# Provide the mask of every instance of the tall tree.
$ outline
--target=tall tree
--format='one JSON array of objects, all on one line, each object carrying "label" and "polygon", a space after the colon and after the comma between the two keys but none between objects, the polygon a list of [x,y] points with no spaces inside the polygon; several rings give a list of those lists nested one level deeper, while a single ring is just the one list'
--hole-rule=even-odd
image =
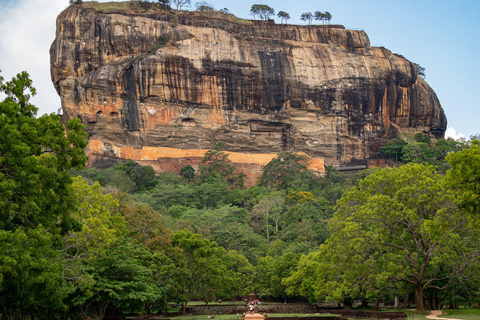
[{"label": "tall tree", "polygon": [[[155,183],[155,172],[152,166],[142,166],[133,160],[129,160],[113,168],[118,171],[123,171],[129,179],[135,183],[134,191],[141,191],[153,187]],[[112,180],[111,176],[109,180]]]},{"label": "tall tree", "polygon": [[316,297],[325,296],[338,299],[366,289],[378,294],[392,282],[403,282],[413,285],[416,290],[416,307],[418,311],[424,311],[424,290],[429,288],[444,289],[461,274],[478,262],[479,249],[475,243],[480,240],[475,230],[478,226],[478,220],[471,219],[456,207],[456,191],[447,188],[445,179],[436,173],[435,168],[417,164],[410,164],[394,169],[384,169],[369,176],[357,186],[346,192],[338,203],[337,211],[331,222],[331,236],[321,248],[319,254],[315,256],[317,267],[313,273],[319,282],[312,287]]},{"label": "tall tree", "polygon": [[62,260],[61,252],[56,247],[57,237],[44,228],[40,226],[23,230],[19,229],[12,231],[0,230],[0,305],[2,318],[9,319],[49,318],[53,316],[60,317],[66,308],[64,300],[75,289],[64,278],[65,266]]},{"label": "tall tree", "polygon": [[76,210],[71,214],[82,226],[80,230],[76,231],[70,231],[68,235],[64,238],[64,243],[68,251],[70,256],[78,257],[83,256],[84,262],[93,256],[98,255],[119,238],[125,236],[127,232],[127,226],[121,214],[117,211],[118,201],[114,199],[110,193],[103,194],[103,190],[97,182],[91,186],[84,180],[79,177],[74,179],[73,187],[75,194],[75,204]]},{"label": "tall tree", "polygon": [[[108,248],[92,261],[87,264],[87,272],[92,275],[93,284],[85,288],[83,304],[95,304],[97,311],[93,314],[98,314],[99,320],[102,320],[107,306],[112,305],[118,308],[127,307],[142,307],[162,299],[165,294],[164,290],[155,283],[155,269],[154,257],[147,251],[136,245],[124,240],[119,240]],[[78,302],[83,301],[78,298]]]},{"label": "tall tree", "polygon": [[418,76],[422,77],[424,80],[426,77],[425,68],[420,65],[417,63],[413,63],[413,64],[415,68],[415,70]]},{"label": "tall tree", "polygon": [[303,21],[308,21],[309,26],[310,25],[313,18],[313,16],[311,12],[305,12],[304,14],[303,12],[300,18]]},{"label": "tall tree", "polygon": [[187,230],[174,232],[172,236],[172,244],[175,250],[172,251],[172,259],[175,263],[175,269],[173,269],[171,275],[176,279],[177,285],[177,295],[182,304],[182,310],[185,315],[185,305],[195,297],[207,302],[217,298],[217,295],[222,292],[222,281],[225,276],[226,268],[222,261],[222,257],[225,253],[224,249],[218,247],[216,243],[203,238],[201,235],[192,233]]},{"label": "tall tree", "polygon": [[327,21],[327,25],[328,23],[329,25],[332,18],[331,12],[330,14],[327,10],[324,14],[324,20]]},{"label": "tall tree", "polygon": [[324,21],[326,17],[325,13],[319,12],[321,11],[316,11],[314,14],[315,20],[318,20],[323,22],[324,24],[323,20]]},{"label": "tall tree", "polygon": [[158,0],[161,5],[163,5],[165,10],[169,9],[168,8],[167,6],[170,2],[170,0]]},{"label": "tall tree", "polygon": [[30,103],[30,97],[36,93],[26,72],[22,72],[6,83],[0,76],[0,92],[4,99],[0,103],[0,308],[3,314],[10,318],[24,318],[28,313],[31,317],[46,318],[53,316],[55,312],[64,308],[63,300],[71,289],[62,276],[63,265],[61,259],[61,236],[70,230],[78,228],[80,224],[70,215],[74,209],[73,201],[72,182],[68,170],[73,167],[81,168],[87,160],[83,150],[87,143],[87,135],[78,119],[67,122],[67,134],[58,116],[53,114],[36,117],[38,109]]},{"label": "tall tree", "polygon": [[202,12],[210,12],[215,11],[215,9],[213,5],[204,1],[200,2],[195,3],[196,10]]},{"label": "tall tree", "polygon": [[258,263],[255,268],[255,291],[259,291],[263,295],[268,296],[272,296],[276,298],[286,298],[291,296],[286,293],[286,285],[281,281],[284,279],[290,277],[296,268],[301,255],[289,252],[283,255],[277,256],[276,257],[268,256],[260,258]]},{"label": "tall tree", "polygon": [[221,257],[227,269],[224,286],[221,293],[221,297],[233,299],[240,296],[246,296],[252,292],[252,282],[253,280],[251,276],[254,272],[254,268],[245,256],[238,254],[235,250],[231,250]]},{"label": "tall tree", "polygon": [[172,0],[171,2],[176,5],[176,10],[182,10],[183,7],[187,7],[191,5],[191,0]]},{"label": "tall tree", "polygon": [[214,149],[208,150],[205,154],[200,164],[197,179],[200,184],[205,182],[217,180],[226,183],[232,188],[236,187],[243,188],[245,178],[245,174],[235,172],[235,167],[232,162],[228,158],[228,154],[222,151],[221,150],[222,145],[217,145]]},{"label": "tall tree", "polygon": [[452,167],[446,175],[451,186],[460,190],[461,191],[460,202],[461,207],[466,209],[467,211],[476,215],[480,213],[480,140],[473,140],[471,147],[458,152],[451,153],[447,155],[446,159]]},{"label": "tall tree", "polygon": [[380,147],[380,150],[384,155],[393,160],[398,161],[400,160],[404,153],[403,148],[408,144],[403,140],[398,138],[394,138],[394,139],[389,140],[385,146],[384,147]]},{"label": "tall tree", "polygon": [[265,229],[267,238],[267,242],[270,242],[270,231],[271,227],[270,223],[272,219],[275,223],[275,232],[278,232],[278,227],[279,221],[281,216],[282,206],[284,202],[284,198],[280,193],[276,193],[262,200],[256,205],[254,206],[251,214],[253,219],[263,220],[263,229]]},{"label": "tall tree", "polygon": [[272,186],[278,189],[296,189],[307,188],[308,190],[310,183],[316,179],[315,175],[312,171],[308,169],[309,159],[306,155],[301,155],[284,151],[279,153],[277,157],[271,160],[263,169],[262,175],[259,181],[259,186]]},{"label": "tall tree", "polygon": [[278,18],[280,18],[282,23],[286,23],[290,18],[290,16],[287,12],[283,11],[279,11],[277,15]]},{"label": "tall tree", "polygon": [[250,10],[250,13],[255,17],[259,17],[262,21],[266,21],[271,17],[269,16],[275,15],[275,10],[269,6],[264,4],[253,4]]},{"label": "tall tree", "polygon": [[46,115],[36,118],[38,109],[29,102],[30,97],[36,92],[27,73],[23,72],[7,82],[0,76],[0,92],[7,96],[0,104],[0,220],[2,229],[13,230],[22,227],[32,228],[41,224],[50,230],[60,227],[66,229],[70,228],[72,221],[69,216],[71,209],[71,180],[68,170],[74,167],[82,168],[87,160],[83,150],[87,146],[86,134],[79,119],[70,120],[67,125],[67,134],[58,115],[52,114]]}]

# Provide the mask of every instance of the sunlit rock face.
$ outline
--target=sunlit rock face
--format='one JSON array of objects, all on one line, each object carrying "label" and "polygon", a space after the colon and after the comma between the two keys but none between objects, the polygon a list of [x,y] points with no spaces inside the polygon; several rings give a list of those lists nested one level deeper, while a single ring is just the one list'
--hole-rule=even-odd
[{"label": "sunlit rock face", "polygon": [[[366,32],[345,29],[341,26],[298,26],[255,23],[221,15],[203,16],[197,13],[175,13],[152,9],[140,12],[127,10],[108,13],[95,11],[87,4],[72,5],[61,13],[57,20],[56,38],[50,49],[52,80],[61,99],[65,119],[80,117],[89,133],[90,144],[87,150],[92,164],[131,158],[153,165],[159,171],[176,170],[202,156],[194,150],[205,150],[222,141],[226,151],[249,155],[242,168],[255,167],[259,173],[266,155],[272,155],[284,150],[304,153],[321,162],[333,165],[358,164],[379,157],[379,148],[399,132],[412,133],[422,132],[434,137],[443,137],[446,126],[446,118],[435,93],[422,78],[418,77],[412,62],[383,48],[371,47]],[[171,159],[162,152],[152,156],[154,148],[171,148]],[[196,154],[189,161],[188,150]],[[136,152],[122,152],[130,148]]]}]

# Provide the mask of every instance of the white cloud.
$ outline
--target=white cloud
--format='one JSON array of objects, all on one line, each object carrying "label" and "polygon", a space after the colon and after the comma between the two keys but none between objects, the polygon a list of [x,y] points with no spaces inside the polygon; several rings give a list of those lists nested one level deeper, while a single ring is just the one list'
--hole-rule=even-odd
[{"label": "white cloud", "polygon": [[22,71],[27,71],[33,81],[33,85],[37,90],[37,95],[30,101],[39,108],[39,114],[56,112],[60,105],[60,100],[53,86],[50,75],[50,65],[49,48],[55,37],[55,26],[56,18],[60,12],[68,6],[68,0],[16,0],[11,1],[0,1],[0,56],[0,66],[1,74],[7,81]]},{"label": "white cloud", "polygon": [[445,138],[453,138],[455,140],[462,139],[460,138],[465,138],[465,135],[459,132],[457,133],[456,129],[452,128],[454,127],[450,127],[446,130],[445,134]]}]

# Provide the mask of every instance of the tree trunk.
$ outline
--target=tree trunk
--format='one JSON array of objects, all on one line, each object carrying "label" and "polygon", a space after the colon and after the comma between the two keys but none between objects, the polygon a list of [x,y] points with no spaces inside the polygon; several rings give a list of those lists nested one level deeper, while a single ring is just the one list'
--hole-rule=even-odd
[{"label": "tree trunk", "polygon": [[185,308],[186,310],[186,305],[184,301],[182,301],[182,315],[185,316],[186,315],[186,311]]},{"label": "tree trunk", "polygon": [[366,299],[361,299],[361,304],[360,308],[363,309],[367,309],[369,306],[369,301]]},{"label": "tree trunk", "polygon": [[416,285],[416,294],[415,298],[416,310],[420,312],[425,312],[423,301],[423,295],[424,297],[423,291],[423,287],[421,281],[418,281]]},{"label": "tree trunk", "polygon": [[406,309],[410,308],[410,295],[408,289],[408,287],[406,290],[404,302],[403,307]]},{"label": "tree trunk", "polygon": [[372,310],[374,311],[378,311],[379,309],[379,301],[381,300],[377,299],[376,298],[375,304]]},{"label": "tree trunk", "polygon": [[266,227],[267,231],[266,229],[267,233],[267,243],[270,243],[269,238],[269,221],[268,214],[267,212],[266,219]]},{"label": "tree trunk", "polygon": [[398,294],[396,294],[394,300],[394,307],[396,308],[400,307],[400,300]]},{"label": "tree trunk", "polygon": [[104,317],[106,308],[108,304],[108,302],[98,302],[98,304],[99,320],[102,320]]}]

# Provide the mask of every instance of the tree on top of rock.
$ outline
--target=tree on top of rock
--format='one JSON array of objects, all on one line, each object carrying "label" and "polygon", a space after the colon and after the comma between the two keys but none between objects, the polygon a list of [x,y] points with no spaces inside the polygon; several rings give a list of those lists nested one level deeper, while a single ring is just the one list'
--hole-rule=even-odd
[{"label": "tree on top of rock", "polygon": [[424,79],[426,78],[425,69],[426,68],[424,68],[417,63],[413,63],[414,66],[416,71],[417,75],[423,78]]},{"label": "tree on top of rock", "polygon": [[275,10],[269,6],[264,4],[253,4],[250,11],[254,17],[259,17],[262,21],[266,21],[271,17],[269,16],[275,15]]},{"label": "tree on top of rock", "polygon": [[167,6],[170,2],[170,0],[158,0],[159,3],[164,6],[165,11],[166,10],[168,9]]},{"label": "tree on top of rock", "polygon": [[191,0],[172,0],[172,3],[176,5],[176,10],[181,10],[183,6],[187,7],[191,5]]},{"label": "tree on top of rock", "polygon": [[325,13],[319,12],[321,11],[316,11],[314,15],[316,21],[317,20],[321,21],[323,22],[325,18]]},{"label": "tree on top of rock", "polygon": [[196,10],[202,12],[211,12],[215,10],[214,6],[211,4],[204,1],[200,2],[195,3]]},{"label": "tree on top of rock", "polygon": [[286,22],[290,19],[290,15],[286,12],[284,11],[280,11],[279,13],[278,11],[277,17],[280,18],[282,23]]},{"label": "tree on top of rock", "polygon": [[303,12],[300,19],[303,21],[308,21],[309,26],[310,25],[313,18],[313,16],[311,12],[305,12],[304,14]]},{"label": "tree on top of rock", "polygon": [[327,21],[327,25],[328,23],[329,25],[332,18],[331,12],[330,14],[327,10],[324,14],[324,20]]}]

